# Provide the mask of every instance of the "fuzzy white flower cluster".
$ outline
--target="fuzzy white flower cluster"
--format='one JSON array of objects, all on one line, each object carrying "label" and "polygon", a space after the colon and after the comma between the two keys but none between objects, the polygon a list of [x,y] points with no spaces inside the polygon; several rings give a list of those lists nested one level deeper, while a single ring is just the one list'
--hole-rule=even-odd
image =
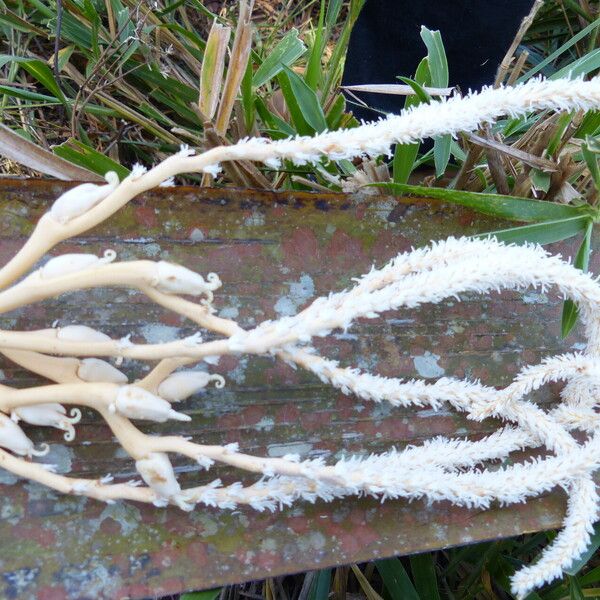
[{"label": "fuzzy white flower cluster", "polygon": [[[327,156],[333,160],[387,154],[394,143],[408,143],[431,136],[469,131],[504,115],[519,116],[534,110],[571,110],[600,108],[600,77],[590,81],[534,80],[514,88],[485,89],[480,93],[413,108],[396,116],[348,130],[270,142],[256,138],[197,154],[187,146],[152,169],[137,164],[122,182],[109,172],[106,185],[82,184],[63,194],[40,221],[27,244],[0,271],[0,314],[62,293],[102,286],[134,287],[153,301],[193,321],[200,330],[183,340],[139,345],[130,334],[118,340],[87,326],[76,324],[29,332],[0,331],[0,352],[8,359],[56,383],[27,389],[0,386],[0,458],[4,468],[62,492],[92,497],[104,501],[131,500],[192,510],[197,503],[226,510],[246,505],[259,511],[274,510],[301,500],[312,502],[362,495],[390,498],[448,500],[460,506],[486,508],[494,502],[512,505],[560,486],[568,492],[568,507],[563,529],[535,564],[522,569],[512,578],[513,590],[520,599],[536,587],[559,576],[586,549],[599,508],[594,476],[600,465],[600,283],[538,246],[506,246],[493,239],[450,238],[401,255],[355,280],[355,287],[320,298],[299,313],[244,330],[236,322],[215,316],[212,293],[222,285],[216,273],[203,276],[185,267],[162,261],[117,262],[111,249],[101,258],[90,254],[67,254],[53,258],[32,272],[44,255],[56,245],[101,223],[140,192],[171,183],[178,174],[191,171],[216,174],[224,161],[253,159],[276,169],[285,159],[301,165]],[[291,455],[273,459],[241,453],[236,444],[204,445],[185,437],[146,435],[132,421],[190,421],[190,416],[171,405],[201,392],[212,383],[219,389],[226,383],[222,376],[203,370],[178,370],[202,362],[205,370],[217,366],[221,355],[269,354],[292,365],[309,370],[326,383],[365,400],[399,406],[452,408],[478,421],[492,416],[505,422],[495,433],[477,441],[437,438],[420,445],[364,457],[347,457],[332,464]],[[399,307],[414,309],[449,298],[528,288],[551,289],[577,302],[588,340],[585,352],[554,356],[523,370],[502,390],[476,382],[443,377],[434,382],[388,378],[343,366],[316,353],[311,341]],[[24,460],[47,453],[48,446],[36,447],[17,423],[58,428],[71,441],[82,413],[72,404],[98,410],[135,465],[142,482],[80,479],[54,473],[50,466]],[[211,483],[183,490],[170,456],[181,455],[207,471],[219,462],[258,476],[252,485]],[[566,382],[559,405],[546,411],[527,399],[531,392],[556,380]],[[118,367],[124,359],[156,361],[148,376],[132,383]],[[516,450],[545,448],[547,456],[497,468],[487,468],[487,462],[508,459]],[[203,331],[211,331],[217,339],[204,340]],[[197,303],[181,296],[202,296]]]}]

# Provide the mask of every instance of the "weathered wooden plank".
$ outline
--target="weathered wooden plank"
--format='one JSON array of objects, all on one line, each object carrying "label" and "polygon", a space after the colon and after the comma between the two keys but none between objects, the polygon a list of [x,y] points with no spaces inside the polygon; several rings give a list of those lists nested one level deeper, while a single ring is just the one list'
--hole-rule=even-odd
[{"label": "weathered wooden plank", "polygon": [[[314,505],[302,504],[272,515],[241,509],[232,514],[201,508],[192,513],[127,504],[107,506],[80,498],[64,497],[1,472],[0,551],[0,596],[10,598],[140,598],[398,554],[415,552],[557,526],[564,512],[564,499],[559,491],[521,506],[484,512],[459,509],[446,504],[386,502],[364,499]],[[186,189],[145,194],[96,230],[60,246],[56,252],[117,250],[121,259],[167,258],[203,272],[217,271],[225,284],[215,297],[219,312],[249,327],[265,319],[293,313],[317,296],[349,285],[351,278],[405,250],[451,234],[468,234],[498,228],[498,222],[447,206],[377,197]],[[183,433],[210,443],[238,442],[243,450],[275,456],[293,451],[311,457],[380,451],[392,445],[403,446],[438,434],[477,437],[494,427],[493,423],[475,424],[454,413],[390,408],[347,397],[323,385],[310,375],[263,357],[223,358],[218,368],[228,385],[185,402],[184,409],[194,421],[145,427],[146,431]],[[403,311],[357,326],[346,334],[334,335],[318,343],[325,355],[387,375],[435,377],[444,375],[478,378],[491,385],[505,385],[521,366],[580,343],[576,335],[563,342],[559,336],[560,300],[552,295],[528,292],[451,301],[418,312]],[[97,290],[68,294],[0,317],[0,328],[35,328],[82,321],[118,337],[131,333],[140,342],[164,341],[194,332],[191,324],[127,290]],[[75,474],[131,476],[133,466],[97,417],[88,410],[76,440],[67,445],[57,432],[31,430],[32,438],[53,443],[48,460]],[[4,181],[0,183],[0,261],[6,261],[23,242],[39,215],[65,187],[63,183]],[[6,360],[1,366],[5,383],[19,386],[34,385],[38,380]],[[176,461],[185,481],[198,483],[216,477],[198,472],[185,461]],[[539,402],[553,402],[559,389],[553,387],[540,391]],[[226,467],[215,472],[226,481],[236,481],[241,475]],[[144,372],[141,364],[126,363],[124,368],[137,377]],[[568,255],[573,249],[565,244],[555,248]]]}]

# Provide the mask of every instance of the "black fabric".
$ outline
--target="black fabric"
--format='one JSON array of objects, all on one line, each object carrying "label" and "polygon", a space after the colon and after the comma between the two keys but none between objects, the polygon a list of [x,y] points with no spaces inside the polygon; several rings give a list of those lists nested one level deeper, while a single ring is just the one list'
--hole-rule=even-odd
[{"label": "black fabric", "polygon": [[[399,75],[413,77],[420,60],[428,53],[420,35],[421,25],[440,30],[447,53],[451,85],[458,85],[463,92],[492,83],[498,66],[507,51],[522,20],[532,8],[533,0],[410,0],[367,0],[352,33],[343,80],[343,84],[390,83],[401,83],[395,78]],[[397,112],[403,105],[403,97],[361,93],[360,97],[370,105],[389,112]],[[361,118],[374,119],[376,112],[352,108],[353,112]]]}]

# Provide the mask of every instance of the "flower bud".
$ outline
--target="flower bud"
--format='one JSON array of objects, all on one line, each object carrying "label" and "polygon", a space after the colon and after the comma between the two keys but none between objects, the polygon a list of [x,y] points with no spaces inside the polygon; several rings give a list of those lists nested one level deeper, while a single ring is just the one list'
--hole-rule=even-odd
[{"label": "flower bud", "polygon": [[63,276],[95,266],[112,262],[116,257],[114,250],[107,250],[104,254],[103,259],[93,254],[75,253],[66,254],[55,257],[51,259],[39,270],[40,276],[44,279],[48,279]]},{"label": "flower bud", "polygon": [[147,485],[154,490],[159,498],[153,503],[158,506],[163,506],[172,501],[184,510],[191,510],[193,505],[186,501],[182,495],[181,488],[177,480],[172,466],[167,454],[159,452],[153,452],[143,458],[136,461],[136,468]]},{"label": "flower bud", "polygon": [[62,327],[57,330],[57,338],[66,341],[80,342],[97,343],[109,342],[113,341],[110,337],[103,333],[84,325],[69,325],[71,326]]},{"label": "flower bud", "polygon": [[217,274],[213,273],[209,273],[206,280],[199,274],[185,267],[164,261],[159,261],[156,265],[156,276],[154,287],[160,291],[166,293],[196,295],[194,296],[205,294],[212,300],[212,291],[220,287],[221,282]]},{"label": "flower bud", "polygon": [[80,361],[80,365],[77,372],[78,377],[83,380],[89,382],[101,382],[121,384],[127,383],[128,379],[126,375],[106,361],[95,358],[85,358]]},{"label": "flower bud", "polygon": [[110,405],[109,410],[116,411],[122,415],[134,419],[150,420],[156,422],[164,422],[170,419],[182,421],[190,421],[191,417],[173,410],[167,401],[154,395],[140,387],[130,385],[119,387],[114,403]]},{"label": "flower bud", "polygon": [[107,184],[101,185],[89,183],[85,183],[75,187],[62,194],[54,203],[49,212],[50,216],[59,223],[64,224],[85,213],[109,195],[119,185],[119,179],[116,173],[111,171],[107,173],[105,177]]},{"label": "flower bud", "polygon": [[77,409],[71,409],[71,416],[67,416],[65,407],[57,403],[48,403],[46,404],[23,406],[14,409],[11,413],[11,418],[15,423],[21,420],[32,425],[53,427],[65,431],[64,437],[66,441],[72,441],[75,437],[75,431],[73,425],[79,422],[81,418],[81,412]]},{"label": "flower bud", "polygon": [[15,422],[5,415],[0,413],[0,446],[22,456],[42,456],[48,453],[50,447],[45,443],[40,450],[36,450],[32,441],[27,437],[23,431]]},{"label": "flower bud", "polygon": [[213,375],[199,371],[186,371],[172,374],[161,383],[158,388],[158,392],[161,397],[170,402],[177,402],[183,400],[205,388],[211,381],[215,381],[215,387],[222,388],[226,382],[221,375]]}]

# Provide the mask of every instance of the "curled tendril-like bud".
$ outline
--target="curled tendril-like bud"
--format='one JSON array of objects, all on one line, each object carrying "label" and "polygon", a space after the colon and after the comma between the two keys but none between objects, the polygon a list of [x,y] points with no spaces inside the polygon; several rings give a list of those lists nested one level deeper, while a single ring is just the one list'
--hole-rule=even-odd
[{"label": "curled tendril-like bud", "polygon": [[95,358],[85,358],[80,361],[80,365],[77,371],[78,378],[88,382],[101,382],[121,384],[127,383],[128,379],[126,375],[106,361]]},{"label": "curled tendril-like bud", "polygon": [[211,302],[213,298],[212,292],[217,289],[222,285],[217,273],[209,273],[205,279],[199,274],[180,265],[176,265],[165,261],[159,261],[156,265],[156,274],[153,282],[153,286],[160,291],[169,294],[182,294],[198,296],[203,294],[207,296],[208,301]]},{"label": "curled tendril-like bud", "polygon": [[48,404],[32,405],[19,407],[14,409],[11,413],[11,419],[16,423],[20,420],[32,425],[53,427],[65,431],[64,438],[67,441],[72,441],[75,437],[75,432],[74,425],[80,421],[82,415],[80,410],[76,408],[72,408],[68,417],[65,407],[57,403],[46,403]]},{"label": "curled tendril-like bud", "polygon": [[77,342],[100,343],[113,341],[108,335],[84,325],[70,325],[57,329],[56,335],[58,339],[69,341]]},{"label": "curled tendril-like bud", "polygon": [[76,253],[66,254],[52,258],[39,270],[40,278],[47,279],[63,276],[90,268],[113,262],[116,257],[116,252],[111,249],[105,251],[103,258],[93,254]]},{"label": "curled tendril-like bud", "polygon": [[119,184],[119,180],[118,176],[115,172],[111,171],[105,174],[107,185],[101,185],[89,183],[85,183],[75,187],[62,194],[54,203],[49,212],[50,216],[59,223],[64,224],[79,216],[84,214],[107,197]]},{"label": "curled tendril-like bud", "polygon": [[186,371],[172,374],[161,383],[158,388],[158,392],[161,397],[170,402],[177,402],[183,400],[204,389],[211,381],[215,381],[215,388],[223,388],[225,384],[225,380],[221,375],[215,374],[211,374],[199,371]]},{"label": "curled tendril-like bud", "polygon": [[20,427],[11,419],[4,414],[0,414],[0,446],[9,450],[19,455],[28,457],[37,456],[44,456],[49,452],[49,448],[48,444],[42,444],[40,449],[36,449],[32,441],[28,438]]},{"label": "curled tendril-like bud", "polygon": [[154,452],[149,454],[145,457],[136,461],[136,468],[139,473],[146,484],[154,490],[158,497],[153,503],[158,506],[164,506],[171,501],[186,511],[192,510],[194,504],[189,502],[182,494],[181,488],[177,480],[171,463],[166,453]]},{"label": "curled tendril-like bud", "polygon": [[182,421],[191,421],[191,416],[173,410],[167,401],[137,386],[130,385],[120,387],[116,395],[115,401],[109,407],[110,412],[116,412],[129,418],[136,419],[150,420],[156,422],[164,422],[170,419]]}]

